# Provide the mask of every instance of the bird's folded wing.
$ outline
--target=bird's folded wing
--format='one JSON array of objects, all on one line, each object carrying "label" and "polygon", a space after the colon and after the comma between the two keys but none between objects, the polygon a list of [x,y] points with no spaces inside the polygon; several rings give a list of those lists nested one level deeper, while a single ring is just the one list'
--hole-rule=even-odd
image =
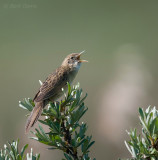
[{"label": "bird's folded wing", "polygon": [[48,77],[41,87],[39,91],[35,97],[34,100],[37,102],[45,100],[50,98],[54,96],[56,96],[57,92],[61,91],[61,88],[65,86],[63,85],[65,85],[67,81],[65,77],[67,77],[67,75],[66,74],[62,74],[59,76],[56,72],[52,74],[48,76]]}]

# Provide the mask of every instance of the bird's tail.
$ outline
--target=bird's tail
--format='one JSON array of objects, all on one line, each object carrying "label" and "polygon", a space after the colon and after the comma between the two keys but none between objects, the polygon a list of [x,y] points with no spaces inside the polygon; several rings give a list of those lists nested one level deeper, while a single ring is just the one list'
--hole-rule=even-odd
[{"label": "bird's tail", "polygon": [[32,126],[36,123],[38,119],[41,114],[43,107],[43,102],[42,101],[40,102],[35,102],[35,106],[30,115],[28,118],[25,128],[25,133],[27,133]]}]

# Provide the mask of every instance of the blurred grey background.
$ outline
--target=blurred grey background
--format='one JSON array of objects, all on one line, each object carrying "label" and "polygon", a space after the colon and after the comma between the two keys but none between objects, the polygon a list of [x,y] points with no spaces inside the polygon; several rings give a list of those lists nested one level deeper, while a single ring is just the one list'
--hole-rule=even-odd
[{"label": "blurred grey background", "polygon": [[21,145],[28,143],[34,148],[34,152],[41,152],[41,159],[54,160],[59,160],[63,155],[58,151],[50,151],[46,150],[47,146],[37,143],[32,140],[28,139],[28,135],[24,135],[24,129],[26,118],[26,112],[18,107],[18,101],[28,97],[33,98],[39,87],[39,79],[44,81],[48,74],[57,68],[61,63],[65,56],[73,52],[79,52],[86,49],[83,59],[89,60],[89,64],[83,64],[78,75],[74,83],[80,82],[82,89],[89,94],[86,103],[89,109],[83,121],[87,122],[89,126],[88,132],[96,142],[92,149],[91,155],[99,160],[114,160],[118,158],[125,158],[130,156],[124,144],[124,140],[129,140],[125,130],[130,128],[139,127],[138,112],[138,107],[142,107],[146,108],[149,105],[158,105],[158,84],[158,74],[157,70],[158,66],[158,0],[97,0],[13,0],[0,0],[0,103],[0,149],[9,140],[20,138]]}]

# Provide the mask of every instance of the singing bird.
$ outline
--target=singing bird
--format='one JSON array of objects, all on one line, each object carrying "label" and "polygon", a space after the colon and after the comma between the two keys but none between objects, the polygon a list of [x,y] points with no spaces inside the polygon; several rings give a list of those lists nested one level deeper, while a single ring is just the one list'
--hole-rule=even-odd
[{"label": "singing bird", "polygon": [[56,69],[56,71],[50,74],[45,81],[41,86],[39,90],[35,96],[33,100],[35,104],[35,106],[30,115],[28,118],[25,128],[25,132],[27,133],[31,127],[35,124],[41,114],[41,113],[43,109],[48,103],[50,101],[54,102],[56,100],[63,95],[62,87],[65,90],[67,90],[68,86],[67,87],[67,82],[69,82],[71,84],[79,70],[82,62],[89,62],[85,60],[81,60],[80,58],[81,54],[85,51],[83,51],[79,53],[73,53],[67,56],[62,63],[60,67]]}]

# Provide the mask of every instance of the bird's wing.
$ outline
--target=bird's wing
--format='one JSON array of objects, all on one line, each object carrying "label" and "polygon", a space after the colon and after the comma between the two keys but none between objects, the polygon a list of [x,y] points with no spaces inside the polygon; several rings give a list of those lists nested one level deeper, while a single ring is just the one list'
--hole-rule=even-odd
[{"label": "bird's wing", "polygon": [[36,95],[34,99],[37,102],[45,100],[50,98],[54,96],[56,96],[57,92],[61,90],[61,88],[65,86],[67,81],[68,81],[68,76],[67,72],[63,72],[63,70],[58,68],[53,74],[50,74],[46,80],[40,88],[39,92]]}]

